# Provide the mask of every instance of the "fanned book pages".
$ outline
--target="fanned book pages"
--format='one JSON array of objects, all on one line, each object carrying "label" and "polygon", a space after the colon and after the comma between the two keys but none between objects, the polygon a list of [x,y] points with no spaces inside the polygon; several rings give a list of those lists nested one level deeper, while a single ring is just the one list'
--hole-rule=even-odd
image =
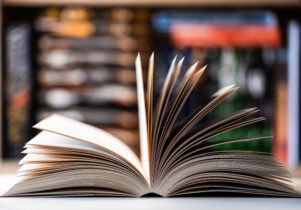
[{"label": "fanned book pages", "polygon": [[183,58],[179,61],[175,58],[172,62],[156,104],[154,102],[153,91],[154,55],[150,57],[146,93],[143,86],[141,61],[138,54],[136,65],[141,153],[140,158],[120,140],[100,129],[57,115],[50,116],[37,124],[33,127],[42,131],[25,145],[25,156],[20,162],[21,166],[18,172],[16,183],[3,196],[130,196],[139,197],[152,193],[165,197],[187,195],[219,194],[226,195],[238,194],[243,195],[282,196],[292,197],[299,196],[290,184],[290,177],[285,167],[278,163],[272,156],[257,152],[218,150],[217,145],[236,142],[260,140],[271,137],[263,137],[257,136],[237,139],[211,140],[217,135],[264,120],[264,118],[252,116],[259,110],[255,108],[245,109],[217,121],[206,124],[200,123],[204,117],[238,89],[233,85],[225,87],[215,93],[207,104],[199,108],[189,116],[181,121],[177,120],[183,106],[194,87],[203,74],[206,67],[198,69],[196,64],[192,65],[184,74],[180,74]]}]

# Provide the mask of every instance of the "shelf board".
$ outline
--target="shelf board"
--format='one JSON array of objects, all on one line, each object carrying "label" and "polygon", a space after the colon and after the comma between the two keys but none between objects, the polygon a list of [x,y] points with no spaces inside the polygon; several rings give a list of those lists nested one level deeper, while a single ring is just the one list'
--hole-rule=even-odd
[{"label": "shelf board", "polygon": [[103,7],[108,6],[124,6],[135,7],[139,6],[144,7],[192,7],[199,6],[197,7],[206,6],[213,6],[232,7],[230,6],[238,7],[242,7],[247,6],[251,7],[266,6],[273,6],[277,7],[284,6],[290,7],[295,6],[301,6],[301,0],[184,0],[186,1],[180,0],[2,0],[4,6],[55,6],[72,5],[95,6]]}]

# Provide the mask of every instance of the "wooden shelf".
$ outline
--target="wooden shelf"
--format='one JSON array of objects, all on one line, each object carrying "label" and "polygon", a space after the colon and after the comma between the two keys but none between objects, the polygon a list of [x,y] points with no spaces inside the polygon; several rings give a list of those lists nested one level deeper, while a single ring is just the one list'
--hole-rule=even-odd
[{"label": "wooden shelf", "polygon": [[297,6],[301,6],[301,0],[2,0],[4,6],[55,6],[72,5],[95,6],[103,7],[110,6],[120,6],[139,7],[137,6],[146,7],[196,7],[206,6],[229,7],[233,6],[236,7],[255,7],[262,6],[260,7],[269,6],[278,7],[282,6],[293,7]]}]

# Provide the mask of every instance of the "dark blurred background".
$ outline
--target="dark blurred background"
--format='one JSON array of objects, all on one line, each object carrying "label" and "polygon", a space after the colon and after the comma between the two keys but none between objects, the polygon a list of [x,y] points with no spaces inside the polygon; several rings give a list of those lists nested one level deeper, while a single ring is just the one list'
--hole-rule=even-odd
[{"label": "dark blurred background", "polygon": [[23,145],[37,132],[31,128],[33,124],[50,115],[56,113],[94,125],[107,131],[121,139],[139,155],[139,139],[135,73],[134,62],[137,52],[141,52],[143,69],[147,71],[148,57],[155,51],[155,93],[158,95],[172,59],[176,55],[180,58],[185,56],[183,71],[198,60],[201,65],[208,64],[206,73],[200,81],[185,105],[179,119],[188,115],[198,106],[205,104],[216,90],[231,83],[239,86],[240,90],[228,99],[204,120],[217,120],[241,108],[257,107],[261,110],[259,115],[266,117],[266,122],[241,128],[217,137],[221,138],[266,135],[275,137],[267,140],[227,145],[222,149],[240,149],[271,153],[294,169],[298,165],[300,158],[299,130],[300,104],[300,18],[301,1],[268,1],[256,2],[248,1],[241,5],[240,1],[223,1],[210,5],[210,1],[191,1],[187,4],[172,0],[152,3],[144,1],[122,1],[121,5],[108,3],[103,5],[96,1],[80,5],[67,2],[56,5],[50,1],[26,1],[6,0],[2,6],[2,104],[2,160],[20,158]]}]

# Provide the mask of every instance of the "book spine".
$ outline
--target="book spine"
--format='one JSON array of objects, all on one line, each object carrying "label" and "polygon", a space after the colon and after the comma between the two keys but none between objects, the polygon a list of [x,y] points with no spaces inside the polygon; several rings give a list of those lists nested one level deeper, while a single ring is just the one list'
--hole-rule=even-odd
[{"label": "book spine", "polygon": [[87,67],[85,68],[73,68],[62,70],[57,70],[50,68],[41,69],[38,73],[38,81],[42,86],[47,87],[61,87],[59,86],[74,87],[84,85],[113,84],[112,83],[122,84],[135,85],[136,81],[135,74],[131,69],[113,68],[92,68]]},{"label": "book spine", "polygon": [[130,23],[126,22],[118,22],[111,20],[82,20],[78,21],[70,20],[52,20],[41,18],[37,24],[38,30],[46,32],[50,32],[55,35],[71,37],[88,37],[96,35],[103,35],[122,36],[126,35],[131,36],[141,36],[150,35],[151,31],[148,25],[143,22],[134,22]]},{"label": "book spine", "polygon": [[299,100],[300,68],[300,25],[296,21],[292,21],[289,23],[288,34],[289,37],[288,42],[288,111],[289,109],[288,116],[288,158],[287,163],[290,168],[296,168],[298,164],[299,158],[299,146],[300,130],[299,107]]},{"label": "book spine", "polygon": [[287,147],[288,149],[288,91],[288,80],[287,75],[286,58],[284,59],[285,55],[280,55],[282,62],[278,66],[276,73],[275,97],[274,126],[274,133],[273,146],[272,151],[274,156],[281,162],[286,165],[287,164],[288,152]]},{"label": "book spine", "polygon": [[133,67],[133,63],[135,59],[136,54],[132,52],[119,52],[100,50],[90,50],[85,52],[78,50],[63,50],[55,49],[57,50],[52,50],[41,52],[38,59],[40,64],[44,66],[54,67],[60,69],[68,68],[73,67],[77,67],[80,65],[98,66],[103,65],[109,65],[127,67]]},{"label": "book spine", "polygon": [[269,25],[273,25],[277,23],[277,19],[276,19],[275,15],[270,12],[264,11],[245,11],[241,12],[235,11],[236,12],[227,11],[229,12],[215,11],[205,11],[207,10],[201,12],[197,11],[174,11],[160,10],[154,14],[153,19],[153,24],[156,31],[166,33],[168,32],[171,25],[175,23],[182,22],[204,23],[217,24],[232,24],[230,25],[237,24],[252,24]]},{"label": "book spine", "polygon": [[4,82],[5,86],[4,93],[4,99],[5,103],[4,110],[4,126],[6,127],[4,137],[4,157],[11,158],[19,157],[23,146],[26,141],[31,138],[31,128],[32,122],[31,115],[32,89],[33,79],[30,52],[30,45],[31,29],[29,25],[24,23],[25,24],[13,24],[7,27],[5,34],[5,44],[6,42],[5,55]]},{"label": "book spine", "polygon": [[117,37],[105,35],[101,35],[90,37],[87,39],[80,37],[60,37],[56,36],[44,35],[40,40],[38,44],[40,49],[44,50],[59,49],[74,49],[87,50],[91,49],[108,50],[134,51],[137,51],[139,42],[143,42],[147,45],[147,40],[143,37],[138,37],[138,39],[134,38],[130,36],[125,36]]},{"label": "book spine", "polygon": [[281,43],[281,39],[280,32],[278,26],[252,25],[248,24],[232,25],[225,25],[205,24],[185,22],[179,22],[171,25],[170,29],[170,33],[173,44],[178,47],[234,47],[279,47]]},{"label": "book spine", "polygon": [[[132,107],[137,105],[137,95],[134,87],[127,86],[116,84],[115,85],[111,84],[112,85],[105,85],[90,87],[86,86],[82,86],[70,88],[42,88],[39,90],[38,99],[39,103],[54,108],[67,108],[71,106],[80,105],[105,105],[127,107]],[[64,98],[64,100],[60,99]]]}]

